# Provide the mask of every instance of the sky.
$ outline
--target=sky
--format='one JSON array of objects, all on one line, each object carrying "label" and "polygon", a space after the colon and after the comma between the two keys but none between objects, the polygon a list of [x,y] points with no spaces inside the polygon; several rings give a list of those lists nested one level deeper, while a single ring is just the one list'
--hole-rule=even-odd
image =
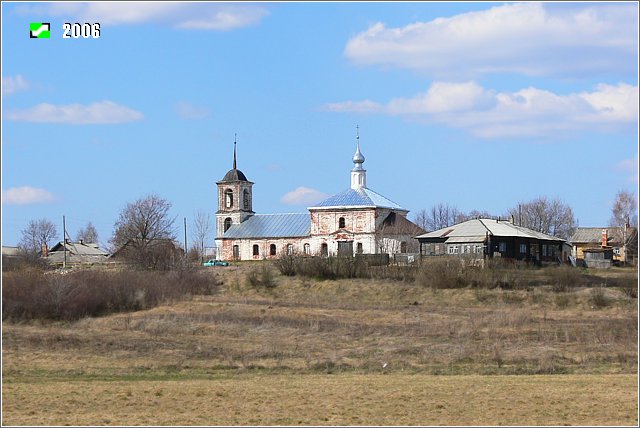
[{"label": "sky", "polygon": [[[615,194],[622,189],[638,195],[638,3],[377,2],[251,3],[93,2],[2,2],[2,245],[16,245],[30,220],[45,218],[57,224],[61,240],[63,215],[71,239],[90,222],[96,227],[101,243],[106,246],[123,207],[152,193],[170,201],[180,242],[186,217],[189,236],[196,213],[217,211],[216,183],[232,168],[234,139],[237,143],[238,168],[253,182],[253,209],[258,213],[306,212],[308,206],[348,188],[357,131],[366,161],[367,186],[409,210],[409,217],[442,202],[466,212],[476,210],[501,215],[520,203],[542,196],[563,201],[571,207],[580,226],[602,227],[608,223]],[[63,38],[63,24],[100,23],[100,37]],[[50,22],[50,38],[29,38],[31,22]]]}]

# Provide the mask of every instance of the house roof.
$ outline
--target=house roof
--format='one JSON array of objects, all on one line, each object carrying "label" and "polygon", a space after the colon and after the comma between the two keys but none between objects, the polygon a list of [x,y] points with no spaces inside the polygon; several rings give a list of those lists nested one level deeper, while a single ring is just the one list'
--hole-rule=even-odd
[{"label": "house roof", "polygon": [[575,243],[601,243],[603,229],[607,230],[608,237],[607,242],[609,243],[622,241],[621,240],[622,227],[578,227],[570,238],[570,242]]},{"label": "house roof", "polygon": [[[108,256],[109,253],[107,251],[100,249],[99,245],[94,243],[67,242],[66,247],[67,253],[76,255],[85,256]],[[63,242],[58,242],[49,250],[49,254],[57,252],[64,252]]]},{"label": "house roof", "polygon": [[271,238],[302,237],[310,235],[311,222],[309,213],[291,213],[289,214],[256,214],[248,218],[241,223],[232,225],[223,235],[222,239],[262,238]]},{"label": "house roof", "polygon": [[357,189],[348,189],[342,192],[332,196],[309,208],[309,209],[336,208],[352,208],[356,207],[387,208],[403,211],[408,211],[396,203],[368,188],[364,187]]},{"label": "house roof", "polygon": [[473,219],[455,225],[417,236],[417,239],[445,239],[446,242],[463,242],[467,239],[467,242],[481,242],[488,232],[491,236],[507,237],[515,237],[557,241],[561,242],[566,240],[516,225],[508,221],[488,219]]}]

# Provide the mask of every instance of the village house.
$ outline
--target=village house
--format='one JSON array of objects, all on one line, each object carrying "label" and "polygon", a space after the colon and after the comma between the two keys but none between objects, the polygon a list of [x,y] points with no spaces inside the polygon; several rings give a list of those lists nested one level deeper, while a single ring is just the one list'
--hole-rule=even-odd
[{"label": "village house", "polygon": [[50,250],[43,246],[42,256],[49,264],[58,265],[62,265],[66,262],[67,265],[76,265],[100,263],[106,262],[109,255],[108,252],[100,248],[98,244],[94,243],[86,243],[81,240],[77,242],[73,242],[67,238],[66,243],[61,242],[56,243]]},{"label": "village house", "polygon": [[318,255],[323,256],[390,253],[390,255],[407,251],[413,247],[417,248],[417,241],[412,237],[425,231],[407,219],[408,210],[367,187],[366,172],[363,167],[364,159],[358,139],[355,153],[352,159],[354,167],[351,171],[351,187],[308,208],[308,213],[272,214],[255,214],[252,204],[252,184],[237,166],[235,143],[234,148],[233,168],[224,175],[223,179],[217,182],[218,198],[218,210],[216,214],[216,235],[217,257],[223,260],[255,260],[279,257],[284,254]]},{"label": "village house", "polygon": [[[578,227],[570,239],[572,247],[572,256],[577,260],[582,261],[587,259],[605,259],[617,264],[623,262],[635,264],[637,261],[637,229],[628,225],[621,227]],[[586,256],[585,252],[589,252],[589,256]]]},{"label": "village house", "polygon": [[416,237],[420,244],[420,255],[425,256],[441,256],[445,255],[465,257],[479,259],[498,257],[520,260],[543,261],[549,262],[566,261],[569,254],[564,249],[565,240],[523,227],[506,220],[477,218],[448,227],[420,235]]}]

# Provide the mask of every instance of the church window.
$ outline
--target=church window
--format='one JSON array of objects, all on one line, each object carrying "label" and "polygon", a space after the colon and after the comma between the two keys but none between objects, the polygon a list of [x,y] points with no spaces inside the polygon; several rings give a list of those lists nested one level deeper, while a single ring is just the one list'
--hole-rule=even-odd
[{"label": "church window", "polygon": [[363,245],[360,241],[358,244],[357,242],[357,252],[358,254],[362,254],[363,252]]},{"label": "church window", "polygon": [[231,208],[233,205],[233,191],[229,189],[225,191],[225,204],[226,208]]},{"label": "church window", "polygon": [[328,245],[325,243],[324,242],[321,246],[321,255],[324,256],[328,256]]},{"label": "church window", "polygon": [[256,244],[254,244],[253,247],[253,256],[258,256],[259,254],[259,246]]},{"label": "church window", "polygon": [[407,251],[407,243],[405,242],[401,242],[400,248],[400,252],[402,253],[406,253]]},{"label": "church window", "polygon": [[304,247],[304,253],[308,255],[310,254],[310,245],[309,243],[305,243],[303,249]]},{"label": "church window", "polygon": [[239,257],[239,247],[238,245],[234,245],[233,248],[233,255],[234,259],[238,259]]},{"label": "church window", "polygon": [[293,245],[291,244],[287,244],[287,254],[289,255],[293,255]]},{"label": "church window", "polygon": [[249,201],[249,194],[248,190],[245,189],[243,192],[243,201],[244,209],[249,209],[250,204]]},{"label": "church window", "polygon": [[339,220],[339,228],[345,228],[346,224],[345,219],[344,217],[340,217]]},{"label": "church window", "polygon": [[231,227],[232,223],[232,219],[230,218],[226,218],[224,221],[224,232],[225,232]]},{"label": "church window", "polygon": [[276,254],[276,246],[275,244],[271,244],[270,247],[270,254],[271,256],[275,256]]}]

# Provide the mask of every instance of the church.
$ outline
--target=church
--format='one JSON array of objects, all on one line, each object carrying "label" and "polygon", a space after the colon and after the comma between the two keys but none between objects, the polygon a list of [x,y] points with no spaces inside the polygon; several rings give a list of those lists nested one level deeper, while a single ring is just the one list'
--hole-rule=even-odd
[{"label": "church", "polygon": [[233,166],[217,184],[216,241],[217,258],[224,260],[257,260],[277,258],[283,255],[334,256],[353,256],[357,254],[373,254],[386,253],[391,256],[398,253],[417,252],[418,241],[413,237],[426,232],[406,218],[409,211],[366,186],[366,170],[362,167],[365,160],[360,148],[359,137],[357,137],[356,150],[352,159],[354,166],[350,173],[350,184],[349,188],[308,208],[308,213],[266,214],[255,214],[252,204],[252,183],[237,167],[235,142]]}]

